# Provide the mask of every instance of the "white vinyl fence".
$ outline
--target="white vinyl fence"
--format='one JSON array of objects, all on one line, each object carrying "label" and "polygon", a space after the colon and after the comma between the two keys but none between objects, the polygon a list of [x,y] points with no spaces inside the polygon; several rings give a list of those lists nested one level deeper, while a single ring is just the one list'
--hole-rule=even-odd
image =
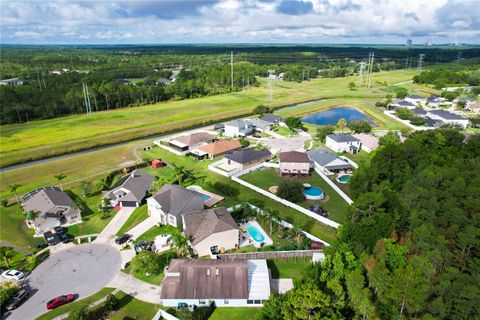
[{"label": "white vinyl fence", "polygon": [[332,187],[350,206],[353,202],[335,183],[324,174],[318,166],[318,165],[315,164],[314,170],[316,171],[318,175]]}]

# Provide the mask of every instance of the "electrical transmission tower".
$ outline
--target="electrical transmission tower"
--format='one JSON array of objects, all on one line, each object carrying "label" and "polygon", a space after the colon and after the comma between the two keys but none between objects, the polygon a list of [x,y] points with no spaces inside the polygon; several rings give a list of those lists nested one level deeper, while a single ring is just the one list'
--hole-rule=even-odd
[{"label": "electrical transmission tower", "polygon": [[231,51],[231,57],[230,61],[231,67],[231,87],[233,91],[233,86],[234,86],[233,82],[234,78],[233,71],[233,51]]},{"label": "electrical transmission tower", "polygon": [[366,62],[362,61],[361,63],[360,61],[360,67],[359,71],[358,80],[361,85],[363,85],[364,80],[363,76],[365,71],[366,66]]},{"label": "electrical transmission tower", "polygon": [[417,72],[421,72],[423,67],[424,62],[425,54],[419,54],[417,69]]},{"label": "electrical transmission tower", "polygon": [[268,75],[269,73],[268,80],[268,89],[266,101],[273,101],[273,75],[275,74],[275,70],[268,70]]},{"label": "electrical transmission tower", "polygon": [[459,62],[462,58],[462,53],[463,55],[462,51],[458,51],[457,56],[457,62]]},{"label": "electrical transmission tower", "polygon": [[87,84],[83,83],[82,82],[83,87],[83,91],[84,99],[86,110],[87,116],[90,117],[92,116],[91,106],[90,103],[90,99],[88,91],[88,87]]},{"label": "electrical transmission tower", "polygon": [[367,83],[367,87],[370,88],[371,86],[371,77],[373,69],[374,56],[374,52],[371,52],[369,55],[368,68]]}]

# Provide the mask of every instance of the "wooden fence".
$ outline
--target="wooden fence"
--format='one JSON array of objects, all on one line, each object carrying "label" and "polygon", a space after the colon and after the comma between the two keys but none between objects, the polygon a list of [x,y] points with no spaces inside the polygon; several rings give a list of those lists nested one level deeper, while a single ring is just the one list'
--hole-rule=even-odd
[{"label": "wooden fence", "polygon": [[320,250],[294,250],[292,251],[272,251],[258,252],[240,253],[222,254],[218,254],[217,257],[218,259],[231,260],[239,260],[262,259],[283,259],[306,258],[312,258],[314,253],[320,253],[324,251]]}]

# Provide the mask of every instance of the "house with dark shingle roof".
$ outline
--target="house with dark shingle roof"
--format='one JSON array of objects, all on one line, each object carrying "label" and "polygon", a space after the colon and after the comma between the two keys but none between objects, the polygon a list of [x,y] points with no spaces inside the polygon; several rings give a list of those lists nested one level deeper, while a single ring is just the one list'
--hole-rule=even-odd
[{"label": "house with dark shingle roof", "polygon": [[299,176],[305,175],[309,175],[310,171],[310,160],[308,156],[305,152],[293,151],[289,151],[287,152],[283,152],[279,153],[279,173],[282,175],[294,175],[292,176],[301,175]]},{"label": "house with dark shingle roof", "polygon": [[252,118],[247,120],[252,126],[255,131],[262,132],[268,131],[272,125],[270,122],[265,121],[261,119],[256,118]]},{"label": "house with dark shingle roof", "polygon": [[245,170],[252,167],[269,160],[272,156],[271,152],[266,149],[257,150],[253,148],[248,148],[236,151],[229,153],[224,156],[224,164],[229,167],[237,168],[241,170]]},{"label": "house with dark shingle roof", "polygon": [[423,118],[427,115],[427,111],[425,109],[421,108],[415,108],[411,110],[415,115]]},{"label": "house with dark shingle roof", "polygon": [[346,171],[351,170],[353,166],[345,160],[337,156],[337,155],[323,147],[318,147],[313,151],[307,151],[308,156],[314,164],[316,168],[317,168],[323,172],[328,175],[342,171]]},{"label": "house with dark shingle roof", "polygon": [[427,124],[432,123],[438,124],[434,126],[438,126],[439,122],[443,124],[455,125],[460,126],[464,128],[466,128],[469,122],[469,119],[465,117],[458,114],[452,113],[448,111],[444,110],[431,110],[426,114],[426,118],[427,118],[434,121],[427,121]]},{"label": "house with dark shingle roof", "polygon": [[405,101],[409,102],[416,106],[419,105],[419,104],[424,106],[425,105],[427,100],[425,97],[418,95],[409,95],[405,97]]},{"label": "house with dark shingle roof", "polygon": [[189,134],[178,137],[172,139],[168,142],[170,147],[176,150],[181,152],[185,152],[189,150],[192,150],[200,146],[208,143],[214,140],[214,136],[206,132],[198,132]]},{"label": "house with dark shingle roof", "polygon": [[326,138],[326,146],[336,152],[347,152],[355,154],[360,151],[361,147],[361,141],[350,134],[329,134]]},{"label": "house with dark shingle roof", "polygon": [[68,194],[58,187],[50,186],[36,189],[22,196],[22,203],[25,213],[32,211],[36,212],[36,217],[32,220],[28,222],[28,226],[34,228],[36,235],[41,235],[57,226],[67,226],[81,222],[81,212],[69,196]]},{"label": "house with dark shingle roof", "polygon": [[283,125],[285,121],[285,119],[277,115],[269,113],[265,114],[261,117],[261,120],[268,122],[274,125]]},{"label": "house with dark shingle roof", "polygon": [[147,195],[154,180],[154,177],[140,170],[136,170],[122,177],[114,186],[110,191],[103,192],[103,197],[110,199],[110,203],[113,208],[117,206],[121,207],[138,207]]},{"label": "house with dark shingle roof", "polygon": [[261,307],[270,295],[270,281],[269,272],[266,260],[247,260],[207,259],[173,259],[165,273],[165,277],[163,281],[160,296],[164,306],[171,307],[177,307],[179,303],[197,306],[207,306],[212,302],[218,307]]},{"label": "house with dark shingle roof", "polygon": [[192,247],[199,256],[207,256],[214,254],[221,253],[225,251],[237,248],[239,245],[239,240],[240,232],[237,224],[226,208],[213,208],[201,211],[182,215],[183,222],[184,234],[189,240]]},{"label": "house with dark shingle roof", "polygon": [[182,215],[203,210],[204,208],[204,199],[202,193],[187,189],[177,185],[165,184],[155,195],[147,199],[147,204],[148,214],[153,217],[160,224],[167,225],[171,225],[175,227],[182,227]]}]

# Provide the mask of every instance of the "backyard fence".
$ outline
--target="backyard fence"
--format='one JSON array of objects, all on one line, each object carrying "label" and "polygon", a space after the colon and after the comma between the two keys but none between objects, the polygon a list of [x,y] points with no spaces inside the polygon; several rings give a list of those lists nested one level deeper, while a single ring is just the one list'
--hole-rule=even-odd
[{"label": "backyard fence", "polygon": [[293,250],[291,251],[273,251],[257,252],[241,253],[219,254],[217,255],[218,259],[229,260],[239,260],[262,259],[282,259],[307,258],[312,258],[314,253],[322,253],[322,250]]},{"label": "backyard fence", "polygon": [[334,190],[335,191],[350,205],[353,203],[353,200],[346,195],[336,184],[323,173],[317,165],[316,164],[314,169],[321,178],[327,182]]}]

